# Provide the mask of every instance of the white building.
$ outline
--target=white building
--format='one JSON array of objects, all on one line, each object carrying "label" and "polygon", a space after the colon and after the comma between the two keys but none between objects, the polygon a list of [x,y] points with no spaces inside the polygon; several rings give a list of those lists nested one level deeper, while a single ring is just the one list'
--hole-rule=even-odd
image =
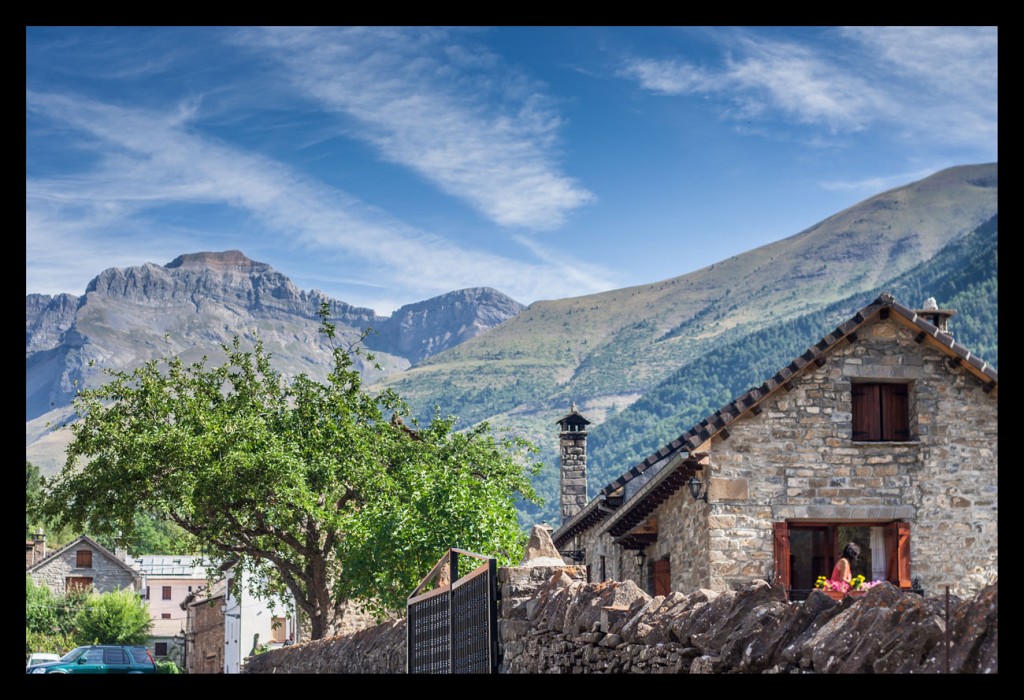
[{"label": "white building", "polygon": [[238,574],[233,563],[222,567],[227,584],[224,610],[225,616],[225,639],[224,672],[229,674],[240,673],[246,658],[253,654],[257,647],[266,645],[270,648],[278,648],[288,641],[299,642],[295,607],[290,599],[286,600],[264,601],[253,596],[249,574],[244,574],[239,587],[234,579]]}]

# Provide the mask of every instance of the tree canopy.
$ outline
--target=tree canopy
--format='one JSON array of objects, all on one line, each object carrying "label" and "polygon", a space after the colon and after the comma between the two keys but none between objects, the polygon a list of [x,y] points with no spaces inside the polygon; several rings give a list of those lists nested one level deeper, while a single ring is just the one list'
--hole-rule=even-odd
[{"label": "tree canopy", "polygon": [[[221,365],[209,366],[208,357],[187,366],[176,356],[152,361],[130,372],[108,370],[109,382],[98,388],[80,390],[75,402],[78,420],[69,427],[73,434],[63,471],[47,484],[40,512],[48,518],[125,543],[135,537],[140,511],[166,516],[195,538],[211,561],[237,560],[237,567],[252,574],[245,580],[261,582],[254,592],[265,597],[288,591],[309,621],[312,639],[329,634],[348,600],[360,601],[378,613],[401,608],[407,595],[450,546],[514,561],[526,540],[516,516],[517,499],[536,500],[529,478],[541,468],[530,461],[534,448],[516,437],[496,436],[485,424],[463,433],[452,432],[453,419],[436,414],[427,427],[403,423],[409,409],[392,390],[369,395],[351,358],[360,349],[336,347],[326,383],[301,375],[289,380],[276,371],[258,339],[249,351],[236,336]],[[326,306],[321,308],[321,332],[335,339]]]}]

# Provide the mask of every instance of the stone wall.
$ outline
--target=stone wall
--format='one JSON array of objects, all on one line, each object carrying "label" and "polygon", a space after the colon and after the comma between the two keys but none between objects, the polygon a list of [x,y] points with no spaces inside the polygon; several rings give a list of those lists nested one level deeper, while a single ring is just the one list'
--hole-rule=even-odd
[{"label": "stone wall", "polygon": [[[685,673],[689,674],[942,673],[946,669],[945,598],[902,593],[889,584],[879,585],[861,598],[847,598],[838,602],[817,590],[803,603],[787,602],[781,590],[759,580],[738,591],[716,592],[701,588],[688,595],[676,592],[651,598],[632,581],[585,584],[583,567],[533,567],[499,568],[500,603],[499,640],[503,673]],[[285,647],[252,658],[246,668],[246,673],[402,673],[405,667],[405,620],[398,620],[354,634]],[[998,584],[993,583],[968,600],[951,597],[948,666],[951,673],[997,673]]]}]

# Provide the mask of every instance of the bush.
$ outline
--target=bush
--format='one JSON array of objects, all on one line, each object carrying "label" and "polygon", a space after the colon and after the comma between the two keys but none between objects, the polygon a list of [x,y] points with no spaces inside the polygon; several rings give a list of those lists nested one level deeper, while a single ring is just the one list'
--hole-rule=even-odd
[{"label": "bush", "polygon": [[180,674],[181,672],[179,668],[175,662],[171,660],[162,660],[156,662],[156,672],[159,674]]}]

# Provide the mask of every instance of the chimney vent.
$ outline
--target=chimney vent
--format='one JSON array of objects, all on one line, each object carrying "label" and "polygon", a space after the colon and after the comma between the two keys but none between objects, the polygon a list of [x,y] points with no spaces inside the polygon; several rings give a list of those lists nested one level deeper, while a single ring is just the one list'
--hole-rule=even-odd
[{"label": "chimney vent", "polygon": [[949,318],[957,313],[955,309],[940,309],[934,297],[930,297],[923,303],[923,308],[916,310],[917,315],[923,318],[937,327],[939,331],[946,333],[952,336],[952,332],[948,328],[948,322]]}]

